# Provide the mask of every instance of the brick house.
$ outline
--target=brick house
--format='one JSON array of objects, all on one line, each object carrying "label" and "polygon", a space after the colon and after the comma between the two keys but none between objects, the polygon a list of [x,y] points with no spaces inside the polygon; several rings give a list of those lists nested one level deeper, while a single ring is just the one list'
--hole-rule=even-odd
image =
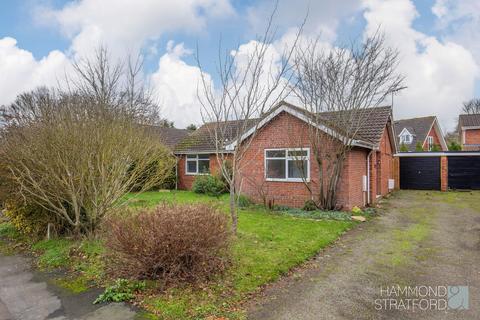
[{"label": "brick house", "polygon": [[[305,201],[311,199],[308,189],[319,190],[318,177],[319,169],[314,159],[308,137],[309,126],[313,125],[308,111],[284,102],[282,102],[262,118],[251,120],[247,123],[243,121],[230,121],[224,124],[233,137],[241,125],[256,131],[244,156],[241,175],[241,192],[258,202],[265,200],[271,203],[296,207],[302,207]],[[375,202],[377,198],[385,195],[393,189],[393,155],[396,151],[391,107],[370,108],[361,124],[352,143],[352,148],[347,154],[342,173],[337,194],[337,206],[347,209],[357,206],[365,206]],[[218,164],[215,153],[215,145],[210,135],[212,123],[204,125],[177,144],[174,150],[177,160],[178,189],[190,189],[196,177],[203,174],[217,174]],[[334,117],[336,113],[321,113],[325,119]],[[223,152],[228,155],[230,149],[226,146]],[[245,139],[250,139],[247,131]]]},{"label": "brick house", "polygon": [[439,147],[440,151],[448,151],[448,147],[436,116],[426,116],[428,117],[423,117],[399,120],[394,122],[394,126],[396,135],[396,141],[400,152],[402,152],[401,148],[404,146],[408,149],[408,152],[415,152],[418,142],[421,143],[423,151],[431,151],[435,145]]},{"label": "brick house", "polygon": [[459,116],[458,129],[462,150],[469,151],[480,151],[480,114],[463,114]]}]

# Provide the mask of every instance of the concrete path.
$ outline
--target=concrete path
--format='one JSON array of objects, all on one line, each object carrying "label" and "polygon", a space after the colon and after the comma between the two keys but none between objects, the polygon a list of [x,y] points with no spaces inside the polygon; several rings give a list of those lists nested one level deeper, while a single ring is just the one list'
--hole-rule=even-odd
[{"label": "concrete path", "polygon": [[[444,193],[437,192],[403,191],[396,194],[383,205],[385,210],[380,217],[351,231],[334,246],[324,251],[309,266],[267,288],[263,297],[253,304],[249,313],[250,319],[419,319],[480,319],[480,192]],[[423,298],[420,294],[392,293],[391,288],[419,288],[423,286],[429,288],[452,286],[468,286],[469,297],[459,303],[468,302],[468,310],[453,310],[457,296],[452,293],[451,297],[442,293],[428,295],[423,308],[400,305],[400,301],[406,303],[408,299]],[[449,302],[451,298],[451,308],[435,307],[431,300]]]},{"label": "concrete path", "polygon": [[0,320],[11,320],[76,319],[82,320],[111,319],[127,320],[134,319],[135,315],[134,311],[124,304],[111,304],[100,306],[91,304],[100,291],[92,291],[81,294],[73,294],[66,292],[62,289],[53,287],[47,284],[47,277],[45,274],[33,272],[30,267],[31,264],[28,258],[20,256],[0,256]]}]

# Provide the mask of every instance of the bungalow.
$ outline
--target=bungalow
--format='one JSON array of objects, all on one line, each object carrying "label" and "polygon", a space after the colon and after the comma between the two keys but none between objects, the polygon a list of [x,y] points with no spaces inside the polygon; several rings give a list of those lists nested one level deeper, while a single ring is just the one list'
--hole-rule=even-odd
[{"label": "bungalow", "polygon": [[[312,124],[310,112],[287,103],[283,102],[261,118],[245,121],[230,121],[224,124],[233,138],[241,127],[256,128],[256,133],[251,141],[242,161],[241,184],[242,193],[259,202],[266,199],[272,203],[300,208],[311,196],[309,189],[316,191],[319,187],[318,178],[319,170],[312,151],[312,145],[307,137]],[[379,107],[370,109],[359,127],[352,143],[353,147],[347,154],[339,184],[337,195],[338,206],[347,209],[357,206],[364,206],[375,202],[377,198],[385,195],[393,189],[393,155],[397,151],[394,133],[391,107]],[[211,127],[216,123],[207,123],[178,143],[174,149],[178,162],[178,189],[190,189],[197,175],[218,173],[218,163],[216,159],[215,144],[211,137]],[[303,165],[301,170],[291,165],[299,160]],[[324,118],[334,117],[335,113],[323,113]],[[226,147],[221,151],[228,155],[231,149]],[[329,133],[328,127],[324,134]]]},{"label": "bungalow", "polygon": [[420,143],[423,151],[432,151],[435,145],[440,149],[439,151],[448,151],[448,147],[436,116],[429,116],[425,117],[406,119],[395,121],[394,125],[396,136],[397,144],[399,147],[401,153],[406,151],[401,149],[406,148],[408,152],[415,152],[417,148],[417,144]]},{"label": "bungalow", "polygon": [[462,150],[471,151],[480,151],[480,114],[463,114],[459,116],[458,129],[461,142]]}]

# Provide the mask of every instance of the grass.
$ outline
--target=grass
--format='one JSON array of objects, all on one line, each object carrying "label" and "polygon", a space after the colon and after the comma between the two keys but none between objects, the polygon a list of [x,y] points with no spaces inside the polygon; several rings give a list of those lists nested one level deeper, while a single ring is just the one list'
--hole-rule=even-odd
[{"label": "grass", "polygon": [[101,256],[104,252],[104,248],[100,240],[88,240],[76,241],[69,239],[60,238],[40,241],[33,244],[31,249],[38,255],[37,263],[38,267],[43,270],[52,270],[58,268],[68,271],[67,276],[55,279],[53,283],[74,293],[80,293],[86,291],[93,285],[103,285],[105,278],[104,271],[105,267]]},{"label": "grass", "polygon": [[[189,286],[171,289],[164,294],[149,298],[144,301],[144,306],[150,311],[158,315],[163,319],[200,319],[211,315],[219,317],[240,318],[244,316],[242,310],[237,310],[237,304],[260,289],[260,287],[279,278],[293,268],[313,256],[321,249],[334,241],[344,232],[353,226],[354,222],[348,221],[314,220],[288,215],[281,215],[257,208],[248,208],[240,211],[237,237],[233,247],[233,265],[225,275],[200,288],[193,288]],[[162,201],[174,201],[182,203],[203,202],[209,202],[223,207],[227,206],[227,195],[223,196],[218,199],[189,192],[174,191],[176,192],[150,192],[127,196],[131,206],[137,207],[146,206],[153,206]]]},{"label": "grass", "polygon": [[[314,255],[323,248],[334,241],[343,233],[356,223],[349,221],[319,220],[296,215],[272,213],[259,207],[250,207],[239,211],[238,233],[232,248],[232,265],[227,272],[208,283],[198,286],[186,285],[169,289],[162,294],[152,291],[138,298],[138,302],[152,315],[144,315],[145,319],[157,316],[163,319],[202,319],[210,316],[217,317],[226,317],[230,319],[244,318],[245,315],[240,303],[247,299],[264,285],[277,279]],[[38,254],[38,265],[43,269],[60,268],[71,271],[68,276],[54,281],[57,285],[76,293],[86,291],[91,284],[105,285],[107,280],[104,273],[105,266],[100,258],[104,251],[102,243],[97,240],[74,241],[67,239],[53,239],[36,242],[31,248]],[[129,194],[124,199],[132,208],[151,207],[162,201],[184,203],[206,202],[220,207],[227,213],[228,195],[216,198],[184,191],[172,191],[170,192],[147,192],[140,194]],[[9,226],[0,226],[0,235],[15,233]]]}]

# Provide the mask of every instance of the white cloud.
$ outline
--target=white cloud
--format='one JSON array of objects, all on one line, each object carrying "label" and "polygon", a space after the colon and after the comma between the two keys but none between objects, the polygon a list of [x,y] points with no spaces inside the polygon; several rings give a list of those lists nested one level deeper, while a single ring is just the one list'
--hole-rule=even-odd
[{"label": "white cloud", "polygon": [[[197,124],[201,123],[201,107],[197,95],[197,86],[201,84],[201,73],[198,67],[189,65],[182,60],[182,57],[191,54],[191,51],[185,48],[183,43],[175,45],[170,41],[167,47],[167,52],[160,58],[157,71],[152,74],[150,81],[155,95],[161,104],[162,108],[162,116],[174,122],[176,127],[182,128],[192,123]],[[212,82],[210,77],[207,73],[205,76],[207,81]]]},{"label": "white cloud", "polygon": [[437,26],[444,35],[446,39],[460,44],[469,50],[475,57],[477,64],[480,64],[480,1],[476,0],[437,0],[432,8],[432,11],[437,18]]},{"label": "white cloud", "polygon": [[147,40],[155,40],[167,32],[177,31],[190,32],[198,32],[204,29],[209,18],[224,18],[234,13],[228,0],[138,0],[134,1],[128,0],[82,0],[69,3],[59,10],[48,8],[42,8],[37,11],[44,23],[57,23],[64,34],[72,40],[71,51],[75,54],[85,55],[90,53],[100,44],[106,45],[113,53],[122,54],[126,52],[137,52],[144,45]]},{"label": "white cloud", "polygon": [[[408,0],[364,0],[365,10],[364,16],[367,22],[365,34],[372,34],[380,27],[385,33],[387,42],[399,49],[401,59],[399,67],[399,72],[406,76],[407,89],[395,98],[394,112],[397,119],[427,115],[437,115],[440,119],[442,126],[452,130],[463,102],[471,97],[473,93],[475,80],[478,75],[479,69],[470,51],[463,46],[451,41],[443,41],[415,30],[412,26],[413,20],[419,16],[412,2]],[[444,8],[437,8],[437,12],[442,12]]]},{"label": "white cloud", "polygon": [[[344,0],[340,1],[322,0],[298,0],[296,1],[279,1],[276,13],[274,17],[274,25],[287,28],[300,24],[308,14],[305,29],[306,33],[322,34],[322,37],[334,40],[336,36],[336,32],[337,28],[344,18],[350,18],[356,13],[358,13],[361,7],[361,0]],[[271,14],[275,6],[275,1],[269,0],[260,0],[248,10],[248,17],[250,24],[254,31],[261,32],[264,30],[267,19]]]},{"label": "white cloud", "polygon": [[61,52],[56,50],[52,51],[45,57],[39,60],[35,59],[31,52],[21,49],[17,46],[17,42],[14,38],[7,37],[0,39],[0,104],[7,104],[13,101],[16,95],[24,91],[31,90],[38,86],[56,86],[57,80],[61,80],[68,65],[68,58]]}]

